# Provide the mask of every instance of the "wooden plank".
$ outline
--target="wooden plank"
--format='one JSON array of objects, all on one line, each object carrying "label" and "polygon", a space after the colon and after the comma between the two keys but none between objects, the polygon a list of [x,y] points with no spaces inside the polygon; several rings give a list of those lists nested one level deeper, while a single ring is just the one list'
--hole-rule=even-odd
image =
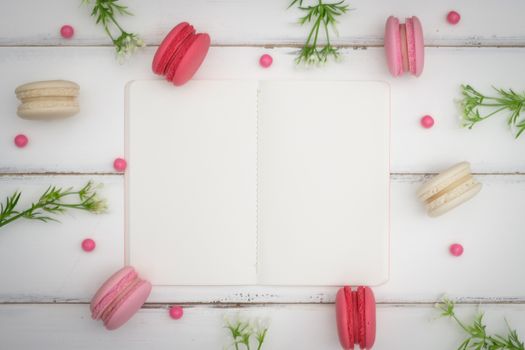
[{"label": "wooden plank", "polygon": [[[432,48],[427,50],[426,70],[420,78],[404,77],[396,79],[389,77],[382,49],[344,50],[343,62],[316,69],[296,67],[293,62],[295,49],[283,48],[268,50],[261,48],[213,48],[196,79],[324,79],[383,80],[390,83],[392,96],[392,147],[391,152],[392,172],[437,172],[458,161],[469,160],[475,172],[525,172],[525,137],[515,140],[507,127],[505,117],[495,117],[470,130],[461,128],[454,100],[460,97],[459,84],[471,83],[484,92],[491,92],[491,86],[514,88],[519,91],[524,90],[525,72],[525,49]],[[4,121],[0,130],[0,172],[112,172],[112,159],[123,154],[124,85],[130,80],[156,78],[150,71],[150,62],[154,49],[147,48],[122,67],[116,63],[110,48],[0,48],[0,73],[3,78],[0,88],[0,113]],[[13,91],[17,85],[34,80],[58,78],[71,79],[81,85],[81,113],[68,120],[46,123],[23,120],[16,116],[17,101]],[[260,69],[256,60],[264,52],[272,53],[275,64],[268,70]],[[13,137],[22,131],[30,137],[30,144],[24,149],[17,149],[13,143]],[[432,114],[437,122],[434,128],[429,130],[419,127],[419,118],[425,114]]]},{"label": "wooden plank", "polygon": [[[184,317],[176,321],[168,319],[167,306],[153,309],[143,309],[119,330],[111,332],[104,329],[101,323],[91,320],[88,305],[1,305],[0,310],[0,344],[7,349],[109,349],[218,349],[228,345],[227,331],[223,327],[223,317],[237,317],[267,319],[270,325],[263,349],[340,349],[336,330],[334,305],[290,305],[241,308],[219,308],[211,306],[186,307]],[[439,312],[430,305],[379,305],[377,311],[377,332],[374,350],[395,349],[455,349],[464,338],[459,327],[451,320],[438,318]],[[525,305],[482,305],[489,332],[506,333],[505,318],[523,340],[525,329]],[[470,322],[479,307],[475,305],[457,306],[459,316]]]},{"label": "wooden plank", "polygon": [[[486,1],[481,4],[477,0],[426,2],[413,0],[404,2],[354,0],[347,2],[353,10],[341,18],[338,25],[339,37],[332,40],[338,44],[351,45],[382,45],[385,19],[391,14],[402,18],[418,14],[422,20],[427,45],[525,45],[525,37],[521,16],[525,11],[525,4],[521,1]],[[298,9],[285,10],[290,1],[261,1],[255,0],[231,1],[182,0],[175,2],[168,0],[143,1],[137,0],[128,0],[124,2],[136,16],[120,20],[126,30],[140,33],[147,43],[156,45],[173,26],[182,21],[190,21],[198,30],[209,32],[215,45],[245,45],[300,44],[306,38],[309,28],[298,26],[297,21],[302,14]],[[91,45],[110,44],[101,27],[95,25],[88,6],[80,6],[80,1],[56,0],[40,1],[20,0],[22,1],[0,3],[0,12],[5,14],[0,22],[0,45]],[[63,23],[73,24],[76,32],[73,40],[60,39],[59,29]],[[447,12],[452,9],[458,10],[462,17],[461,22],[456,26],[449,25],[445,19]],[[46,17],[42,13],[53,13]]]},{"label": "wooden plank", "polygon": [[[432,302],[445,293],[465,301],[512,301],[525,302],[525,280],[513,276],[520,276],[525,257],[522,253],[525,240],[522,230],[521,214],[525,188],[525,175],[490,175],[478,176],[484,187],[479,195],[470,202],[439,218],[428,218],[415,195],[416,190],[427,177],[420,175],[394,175],[392,179],[391,271],[389,282],[374,289],[380,302]],[[0,200],[16,189],[24,190],[24,202],[34,197],[49,184],[79,185],[91,178],[105,184],[103,194],[108,198],[110,213],[94,217],[84,213],[72,213],[61,217],[62,224],[52,223],[18,222],[0,229],[0,266],[9,267],[0,269],[0,302],[53,302],[88,301],[105,278],[122,266],[124,246],[123,209],[123,184],[121,176],[30,176],[24,177],[0,176]],[[237,287],[155,287],[149,302],[285,303],[333,303],[336,287],[281,287],[241,286]],[[94,238],[98,245],[94,252],[87,254],[80,249],[80,242],[87,236]],[[465,252],[461,258],[453,258],[446,249],[453,242],[464,244]]]}]

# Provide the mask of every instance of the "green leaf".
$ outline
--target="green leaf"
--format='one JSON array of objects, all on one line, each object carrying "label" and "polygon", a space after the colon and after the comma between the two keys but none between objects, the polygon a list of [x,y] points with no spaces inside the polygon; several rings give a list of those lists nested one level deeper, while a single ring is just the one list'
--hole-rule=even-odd
[{"label": "green leaf", "polygon": [[455,314],[454,309],[455,306],[453,302],[445,298],[443,298],[440,303],[437,304],[437,308],[441,310],[441,315],[451,317],[461,328],[467,335],[467,336],[459,346],[457,350],[465,350],[469,349],[482,350],[525,350],[523,342],[520,340],[516,331],[510,328],[508,322],[507,324],[508,333],[506,337],[499,335],[489,335],[486,331],[486,326],[483,322],[483,313],[478,313],[470,325],[465,325],[459,320]]},{"label": "green leaf", "polygon": [[[337,22],[336,17],[346,13],[350,6],[345,4],[345,0],[333,3],[325,3],[321,0],[318,0],[317,5],[306,6],[302,6],[303,0],[293,0],[288,7],[296,6],[307,14],[300,16],[298,22],[302,25],[309,23],[313,23],[306,40],[295,61],[298,64],[323,64],[331,57],[337,60],[338,56],[338,49],[332,46],[330,42],[330,35],[329,24],[333,32],[337,34],[336,24]],[[325,36],[326,44],[321,48],[318,47],[319,32],[322,24],[324,30],[321,35]]]},{"label": "green leaf", "polygon": [[495,115],[507,112],[507,123],[511,130],[515,130],[515,138],[518,138],[525,130],[525,92],[519,93],[511,89],[505,89],[493,87],[497,94],[496,96],[486,96],[477,91],[472,86],[468,85],[461,85],[462,93],[462,99],[459,104],[462,116],[462,125],[470,129],[479,122]]}]

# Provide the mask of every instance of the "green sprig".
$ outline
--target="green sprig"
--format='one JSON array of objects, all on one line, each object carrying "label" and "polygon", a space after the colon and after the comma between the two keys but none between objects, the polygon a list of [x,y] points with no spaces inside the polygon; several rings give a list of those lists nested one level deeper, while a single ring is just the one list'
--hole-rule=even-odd
[{"label": "green sprig", "polygon": [[268,329],[268,325],[259,319],[251,320],[253,321],[242,320],[237,316],[235,320],[232,321],[225,317],[225,328],[229,331],[229,335],[231,338],[231,346],[236,350],[241,350],[241,347],[247,350],[250,350],[255,340],[255,349],[261,350],[267,334]]},{"label": "green sprig", "polygon": [[121,16],[132,16],[133,14],[129,11],[127,7],[118,3],[119,0],[82,0],[82,4],[94,6],[90,15],[96,18],[96,24],[101,24],[109,38],[110,38],[116,50],[117,58],[121,63],[135,52],[139,48],[145,46],[144,41],[136,34],[125,31],[115,18],[117,14]]},{"label": "green sprig", "polygon": [[[469,85],[461,85],[462,93],[462,98],[459,102],[459,105],[462,117],[462,125],[470,129],[478,123],[505,110],[508,114],[507,122],[510,128],[515,130],[515,138],[518,138],[525,130],[525,114],[522,113],[525,111],[525,92],[520,94],[510,89],[507,90],[503,89],[493,88],[497,92],[497,96],[486,96],[479,92]],[[481,112],[486,111],[486,113]]]},{"label": "green sprig", "polygon": [[[330,56],[336,59],[339,57],[339,49],[333,46],[330,41],[330,26],[337,35],[336,26],[337,22],[336,18],[347,12],[350,7],[345,4],[345,0],[334,3],[325,3],[321,0],[317,0],[317,5],[303,6],[303,0],[293,0],[288,7],[296,6],[307,14],[299,18],[299,23],[302,25],[313,23],[304,45],[299,52],[296,63],[316,64],[325,63]],[[321,48],[318,47],[318,38],[324,34],[326,42]]]},{"label": "green sprig", "polygon": [[[73,209],[82,210],[96,214],[105,212],[107,209],[106,200],[100,199],[96,191],[97,187],[92,183],[94,182],[90,181],[78,191],[71,188],[63,189],[59,187],[51,186],[42,194],[37,202],[32,203],[30,207],[22,210],[17,210],[17,206],[21,196],[21,192],[17,191],[12,195],[6,198],[5,204],[0,202],[0,227],[4,226],[18,219],[38,220],[42,222],[59,221],[51,215],[56,215],[64,213],[67,209]],[[66,201],[70,198],[75,198],[75,201]]]},{"label": "green sprig", "polygon": [[458,350],[525,350],[524,343],[520,340],[516,330],[511,329],[509,324],[506,321],[508,332],[507,336],[495,335],[489,335],[486,330],[486,326],[483,322],[483,313],[478,313],[471,324],[469,325],[464,324],[456,315],[455,310],[455,304],[450,300],[445,298],[435,306],[441,311],[441,316],[452,318],[463,330],[469,336],[459,345]]}]

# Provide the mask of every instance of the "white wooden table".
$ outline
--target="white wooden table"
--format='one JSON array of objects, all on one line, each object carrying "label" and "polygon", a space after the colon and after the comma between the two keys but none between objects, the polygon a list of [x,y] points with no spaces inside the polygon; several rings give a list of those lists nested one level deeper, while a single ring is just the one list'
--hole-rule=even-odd
[{"label": "white wooden table", "polygon": [[[0,349],[214,349],[226,344],[222,318],[224,314],[256,315],[272,319],[266,349],[338,349],[333,303],[336,288],[205,287],[155,288],[146,306],[123,328],[112,333],[90,319],[88,301],[104,278],[122,265],[124,260],[123,177],[112,170],[112,160],[124,153],[124,86],[129,80],[154,78],[150,70],[151,57],[164,34],[175,24],[185,19],[212,36],[213,46],[196,79],[321,79],[387,80],[392,86],[392,111],[391,178],[392,186],[391,265],[390,282],[374,289],[379,303],[376,349],[454,349],[463,335],[451,321],[440,319],[432,304],[445,293],[459,301],[461,315],[469,318],[481,303],[491,330],[504,330],[503,316],[525,338],[525,280],[523,276],[525,237],[522,218],[525,198],[525,137],[514,141],[502,117],[487,121],[471,130],[461,129],[453,100],[459,97],[459,85],[467,82],[488,93],[491,85],[525,90],[525,2],[488,0],[438,1],[349,1],[355,10],[340,20],[338,44],[344,46],[342,62],[315,69],[298,68],[293,64],[294,54],[308,30],[295,24],[298,10],[286,10],[287,1],[125,0],[135,16],[121,20],[127,29],[141,33],[148,46],[123,66],[116,63],[113,48],[80,1],[62,0],[35,1],[1,1],[0,7],[0,200],[16,189],[23,190],[25,204],[50,184],[79,186],[90,179],[103,183],[110,210],[107,215],[95,216],[76,212],[61,217],[62,223],[17,222],[0,230]],[[22,120],[16,116],[15,86],[30,81],[61,78],[75,81],[81,85],[81,113],[70,120],[45,124]],[[478,198],[438,219],[427,218],[414,192],[428,176],[462,159],[470,161],[484,187]],[[416,15],[422,20],[427,44],[425,70],[420,78],[403,77],[395,80],[388,75],[382,45],[384,20],[391,14],[401,17]],[[167,306],[173,303],[185,305],[185,316],[179,322],[168,319]],[[58,34],[61,24],[71,23],[77,32],[72,40],[63,40]],[[423,114],[432,114],[437,122],[433,129],[424,131],[417,123]],[[80,250],[80,241],[89,236],[97,242],[97,249],[89,255]],[[452,242],[462,242],[466,251],[461,258],[452,258],[447,250]],[[27,133],[31,143],[24,149],[17,149],[12,142],[17,133]],[[451,8],[463,15],[458,26],[451,26],[443,19]],[[263,71],[256,62],[262,53],[272,54],[275,64]]]}]

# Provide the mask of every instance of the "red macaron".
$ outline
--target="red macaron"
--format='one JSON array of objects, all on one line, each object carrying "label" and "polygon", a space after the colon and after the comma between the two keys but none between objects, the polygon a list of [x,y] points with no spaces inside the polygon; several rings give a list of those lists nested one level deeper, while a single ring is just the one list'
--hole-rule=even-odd
[{"label": "red macaron", "polygon": [[156,52],[152,64],[152,69],[155,74],[166,76],[167,80],[172,82],[178,86],[182,85],[192,78],[206,57],[210,44],[210,38],[208,34],[204,33],[196,33],[195,28],[186,22],[182,22],[173,28],[163,40]]},{"label": "red macaron", "polygon": [[359,287],[353,291],[351,287],[345,286],[338,291],[336,298],[336,315],[339,339],[342,347],[346,350],[354,349],[354,345],[358,344],[361,349],[371,349],[375,341],[376,325],[376,308],[374,295],[372,291],[369,287]]}]

